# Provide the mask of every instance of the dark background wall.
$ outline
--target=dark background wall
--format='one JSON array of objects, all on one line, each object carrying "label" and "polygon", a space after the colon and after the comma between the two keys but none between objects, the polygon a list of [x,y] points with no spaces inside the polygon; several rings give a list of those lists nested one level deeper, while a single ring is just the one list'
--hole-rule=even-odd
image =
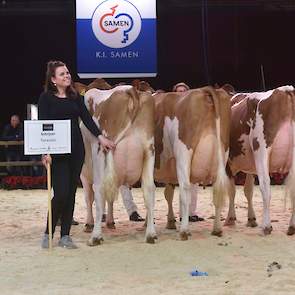
[{"label": "dark background wall", "polygon": [[[168,90],[177,82],[184,81],[193,87],[217,83],[231,83],[237,90],[262,90],[261,66],[263,66],[266,89],[288,84],[295,84],[294,70],[295,66],[294,54],[295,50],[294,33],[295,1],[239,1],[157,0],[158,26],[158,77],[147,79],[153,87]],[[0,128],[8,121],[11,114],[17,113],[26,118],[26,103],[37,103],[38,97],[42,90],[46,63],[49,59],[59,59],[65,61],[73,75],[74,80],[79,81],[76,72],[75,28],[75,1],[8,1],[0,7],[0,34],[1,40],[0,49],[1,89]],[[131,79],[108,79],[109,83],[113,84],[119,81],[129,82]],[[89,83],[88,79],[80,82]]]}]

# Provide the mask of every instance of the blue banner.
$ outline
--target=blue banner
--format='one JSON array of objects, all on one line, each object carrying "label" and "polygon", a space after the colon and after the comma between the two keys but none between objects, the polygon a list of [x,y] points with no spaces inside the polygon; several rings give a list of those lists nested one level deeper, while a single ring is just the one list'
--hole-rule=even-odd
[{"label": "blue banner", "polygon": [[156,76],[157,72],[156,29],[156,0],[107,0],[103,1],[99,0],[76,0],[76,10],[77,16],[76,20],[77,34],[77,64],[78,74],[80,78],[91,78],[102,77],[106,78],[119,77],[149,77]]}]

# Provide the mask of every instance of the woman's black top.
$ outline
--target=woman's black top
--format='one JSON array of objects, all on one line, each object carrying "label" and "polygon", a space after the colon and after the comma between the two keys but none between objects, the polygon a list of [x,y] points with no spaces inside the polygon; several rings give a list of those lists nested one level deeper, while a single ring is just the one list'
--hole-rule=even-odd
[{"label": "woman's black top", "polygon": [[85,105],[82,97],[80,96],[76,98],[60,98],[48,92],[43,92],[40,96],[38,104],[38,120],[62,120],[71,119],[71,139],[72,153],[79,150],[83,144],[83,140],[79,126],[79,117],[81,118],[84,124],[91,133],[97,138],[101,133],[100,129],[97,126],[93,120]]}]

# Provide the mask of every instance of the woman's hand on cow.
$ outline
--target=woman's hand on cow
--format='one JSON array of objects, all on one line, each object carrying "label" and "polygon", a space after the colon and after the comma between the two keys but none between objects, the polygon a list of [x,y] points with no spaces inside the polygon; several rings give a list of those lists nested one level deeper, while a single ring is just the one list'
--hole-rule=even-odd
[{"label": "woman's hand on cow", "polygon": [[48,163],[49,164],[51,165],[52,161],[52,159],[50,155],[49,154],[47,155],[42,155],[42,162],[45,167],[47,167]]},{"label": "woman's hand on cow", "polygon": [[99,142],[101,145],[104,151],[108,152],[110,150],[115,150],[116,145],[115,144],[114,142],[102,135],[99,135],[98,138]]}]

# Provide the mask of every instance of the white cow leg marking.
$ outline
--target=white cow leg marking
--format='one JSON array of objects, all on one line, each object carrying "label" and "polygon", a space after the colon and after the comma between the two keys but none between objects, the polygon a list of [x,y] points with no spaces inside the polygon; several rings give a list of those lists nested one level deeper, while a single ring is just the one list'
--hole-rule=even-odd
[{"label": "white cow leg marking", "polygon": [[101,184],[103,177],[104,171],[105,155],[101,150],[97,155],[98,148],[98,144],[92,144],[92,148],[93,170],[93,183],[94,181],[93,187],[95,199],[96,209],[96,215],[94,228],[90,239],[87,244],[90,246],[94,246],[99,245],[103,241],[102,232],[102,225],[101,223],[103,211],[103,206],[104,198],[101,194]]},{"label": "white cow leg marking", "polygon": [[154,171],[154,163],[155,159],[154,152],[148,149],[144,152],[146,153],[144,157],[142,176],[142,187],[145,204],[147,211],[147,225],[145,239],[147,243],[155,243],[155,239],[157,239],[154,223],[154,214],[155,192],[155,188],[153,175]]},{"label": "white cow leg marking", "polygon": [[168,206],[168,211],[166,228],[169,229],[176,229],[174,212],[173,209],[173,202],[174,190],[174,186],[170,184],[166,184],[164,192],[165,198],[167,202]]},{"label": "white cow leg marking", "polygon": [[255,179],[253,175],[251,174],[247,174],[244,186],[244,193],[247,199],[248,203],[248,219],[247,226],[250,227],[256,227],[257,225],[256,218],[253,205],[253,195],[254,181]]},{"label": "white cow leg marking", "polygon": [[177,175],[179,185],[180,197],[180,204],[181,208],[180,209],[182,217],[180,229],[180,236],[181,240],[187,240],[190,234],[189,227],[189,208],[191,200],[191,193],[190,174],[191,160],[192,154],[192,150],[188,150],[186,146],[182,142],[178,141],[175,148]]},{"label": "white cow leg marking", "polygon": [[[271,222],[270,217],[270,200],[271,198],[270,181],[268,163],[268,154],[264,137],[263,128],[264,123],[263,122],[261,114],[257,111],[256,118],[256,125],[253,131],[250,131],[250,141],[251,147],[254,152],[254,157],[256,169],[259,181],[259,186],[262,194],[263,200],[263,217],[262,228],[265,235],[270,234],[272,230]],[[255,152],[252,145],[253,140],[255,136],[259,144],[259,147]]]},{"label": "white cow leg marking", "polygon": [[230,178],[228,187],[229,201],[229,208],[228,215],[225,221],[224,225],[227,226],[231,226],[235,225],[236,218],[235,207],[235,199],[236,189],[235,184],[233,176],[232,178]]},{"label": "white cow leg marking", "polygon": [[92,232],[93,227],[94,223],[93,213],[92,209],[94,200],[94,192],[92,188],[92,185],[88,180],[82,173],[80,176],[83,188],[87,214],[86,219],[86,224],[84,230],[86,232]]}]

